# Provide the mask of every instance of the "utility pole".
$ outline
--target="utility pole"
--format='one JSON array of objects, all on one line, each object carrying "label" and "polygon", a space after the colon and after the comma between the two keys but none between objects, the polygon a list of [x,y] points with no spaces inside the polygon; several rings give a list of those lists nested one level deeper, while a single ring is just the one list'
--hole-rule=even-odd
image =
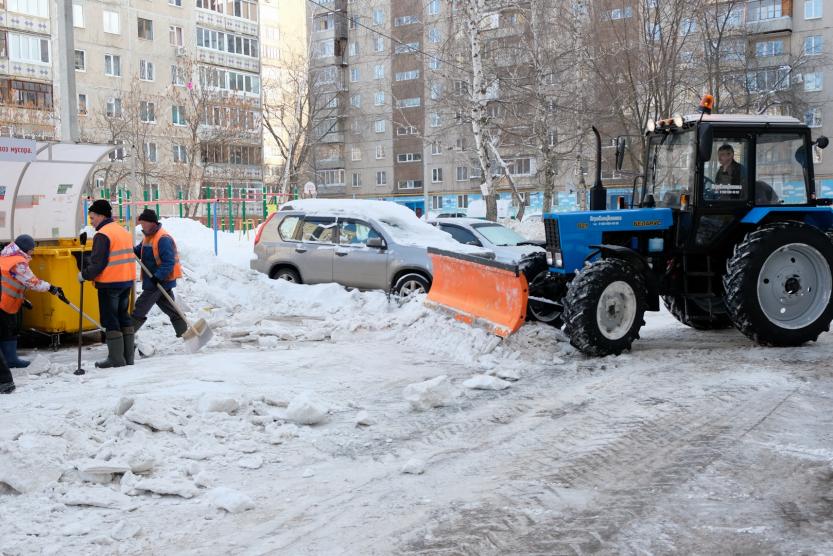
[{"label": "utility pole", "polygon": [[59,45],[63,63],[53,68],[57,72],[60,92],[60,120],[61,124],[60,137],[62,142],[75,143],[79,140],[77,97],[76,88],[75,69],[73,11],[73,0],[57,0],[56,20],[57,38],[54,44]]}]

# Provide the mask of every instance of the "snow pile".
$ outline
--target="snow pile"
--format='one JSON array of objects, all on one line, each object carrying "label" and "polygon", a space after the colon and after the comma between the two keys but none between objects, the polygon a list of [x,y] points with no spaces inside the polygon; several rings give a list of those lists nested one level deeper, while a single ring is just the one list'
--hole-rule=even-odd
[{"label": "snow pile", "polygon": [[305,425],[314,425],[323,422],[326,418],[327,414],[327,410],[321,403],[316,400],[311,399],[310,395],[305,393],[300,395],[291,401],[288,406],[286,412],[287,418],[297,423]]},{"label": "snow pile", "polygon": [[210,504],[215,507],[234,514],[254,508],[254,502],[246,495],[236,490],[224,487],[218,487],[211,490],[207,493],[207,497]]},{"label": "snow pile", "polygon": [[465,381],[463,386],[470,389],[487,390],[503,390],[510,387],[510,382],[493,376],[482,374],[478,374]]}]

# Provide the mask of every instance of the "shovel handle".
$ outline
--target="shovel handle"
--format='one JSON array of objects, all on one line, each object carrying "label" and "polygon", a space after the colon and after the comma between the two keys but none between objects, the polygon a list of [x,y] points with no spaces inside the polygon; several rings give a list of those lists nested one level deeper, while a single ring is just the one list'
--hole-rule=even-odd
[{"label": "shovel handle", "polygon": [[[163,287],[159,284],[157,286],[161,293],[165,298],[174,308],[177,312],[180,317],[186,324],[190,329],[190,326],[186,317],[179,307],[174,301]],[[154,276],[147,268],[145,264],[137,256],[137,259],[144,273],[150,277]]]}]

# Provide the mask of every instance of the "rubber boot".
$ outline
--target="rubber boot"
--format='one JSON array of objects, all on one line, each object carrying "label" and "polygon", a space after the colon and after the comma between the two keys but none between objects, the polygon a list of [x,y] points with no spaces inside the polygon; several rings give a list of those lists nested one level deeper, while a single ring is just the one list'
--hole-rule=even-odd
[{"label": "rubber boot", "polygon": [[147,320],[146,318],[131,317],[132,325],[133,325],[134,333],[138,332],[139,330]]},{"label": "rubber boot", "polygon": [[186,322],[181,319],[176,319],[171,321],[177,338],[181,337],[186,331],[188,327]]},{"label": "rubber boot", "polygon": [[135,343],[135,331],[134,327],[127,327],[121,329],[123,337],[124,349],[124,357],[126,365],[134,365]]},{"label": "rubber boot", "polygon": [[17,338],[0,342],[0,348],[10,369],[11,368],[24,368],[29,366],[30,362],[25,360],[19,359],[17,355]]},{"label": "rubber boot", "polygon": [[125,366],[124,349],[124,339],[121,331],[106,331],[106,342],[108,349],[108,356],[105,360],[96,362],[94,367],[101,368],[109,368]]},{"label": "rubber boot", "polygon": [[16,387],[13,380],[13,376],[6,362],[4,357],[0,354],[0,394],[8,394],[15,390]]}]

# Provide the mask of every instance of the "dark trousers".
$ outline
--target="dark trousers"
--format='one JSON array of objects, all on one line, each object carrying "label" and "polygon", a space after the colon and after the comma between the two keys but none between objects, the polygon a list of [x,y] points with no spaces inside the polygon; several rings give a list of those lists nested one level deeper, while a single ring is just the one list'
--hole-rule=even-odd
[{"label": "dark trousers", "polygon": [[18,335],[18,314],[10,314],[0,309],[0,341],[7,341],[16,339]]},{"label": "dark trousers", "polygon": [[114,289],[109,289],[99,288],[98,293],[99,309],[100,313],[101,323],[108,332],[113,331],[121,331],[121,329],[132,326],[131,318],[129,314],[130,288]]},{"label": "dark trousers", "polygon": [[[159,287],[143,290],[135,304],[132,316],[137,319],[141,320],[145,319],[147,315],[155,304],[169,317],[172,322],[176,320],[181,320],[179,314],[172,304],[162,295]],[[173,300],[174,298],[173,288],[166,291]]]}]

